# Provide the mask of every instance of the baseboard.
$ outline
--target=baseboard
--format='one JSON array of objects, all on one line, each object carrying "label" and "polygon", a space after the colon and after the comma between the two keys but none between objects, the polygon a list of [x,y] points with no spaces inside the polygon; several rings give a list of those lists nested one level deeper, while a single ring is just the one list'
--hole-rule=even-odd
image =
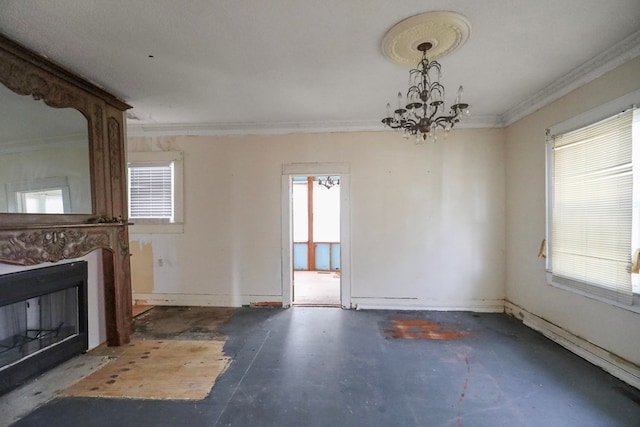
[{"label": "baseboard", "polygon": [[282,304],[282,295],[211,295],[185,294],[133,293],[133,299],[134,303],[144,305],[190,306],[210,306],[225,307],[258,306]]},{"label": "baseboard", "polygon": [[384,310],[420,310],[443,311],[461,311],[484,312],[504,312],[504,300],[466,300],[449,302],[433,301],[409,298],[374,298],[352,297],[351,306],[356,309],[361,310],[377,309]]},{"label": "baseboard", "polygon": [[541,333],[548,338],[595,365],[601,368],[612,375],[636,388],[640,389],[640,367],[592,343],[569,332],[564,329],[541,318],[510,302],[505,301],[505,313],[506,313],[520,320],[527,326]]}]

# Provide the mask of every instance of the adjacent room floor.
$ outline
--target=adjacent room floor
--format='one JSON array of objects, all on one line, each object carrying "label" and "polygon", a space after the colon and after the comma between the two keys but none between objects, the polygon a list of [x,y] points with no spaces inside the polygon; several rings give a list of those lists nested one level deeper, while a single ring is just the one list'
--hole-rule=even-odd
[{"label": "adjacent room floor", "polygon": [[340,307],[341,299],[340,301],[340,271],[294,271],[293,305],[298,306],[331,306]]},{"label": "adjacent room floor", "polygon": [[[298,307],[290,309],[233,309],[225,322],[210,323],[220,330],[210,336],[210,330],[195,321],[186,322],[176,339],[225,339],[224,354],[231,359],[227,369],[217,380],[210,394],[202,400],[165,400],[59,397],[38,408],[17,422],[15,426],[391,426],[640,426],[640,392],[569,352],[507,315],[448,312],[356,311],[327,308]],[[148,323],[144,333],[154,332],[158,321]],[[167,310],[168,315],[184,316],[184,310]]]}]

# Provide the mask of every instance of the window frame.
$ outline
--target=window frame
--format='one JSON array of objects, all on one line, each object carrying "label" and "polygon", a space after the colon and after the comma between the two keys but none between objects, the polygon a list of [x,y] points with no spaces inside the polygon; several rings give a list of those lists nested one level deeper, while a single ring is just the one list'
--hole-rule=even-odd
[{"label": "window frame", "polygon": [[8,205],[8,212],[13,213],[26,213],[24,197],[26,193],[53,190],[53,191],[60,190],[62,194],[63,209],[63,213],[73,213],[72,210],[70,192],[68,179],[65,175],[60,177],[54,177],[38,178],[28,181],[7,184],[7,192],[9,196],[7,199]]},{"label": "window frame", "polygon": [[129,177],[129,171],[132,166],[145,164],[156,165],[164,163],[169,164],[173,164],[173,221],[155,219],[131,218],[132,224],[129,231],[133,234],[178,233],[182,233],[184,229],[183,182],[183,158],[184,156],[182,151],[150,151],[148,152],[129,152],[127,156],[127,212],[130,212],[131,196]]},{"label": "window frame", "polygon": [[[553,174],[554,170],[554,159],[552,135],[564,134],[599,122],[629,109],[640,106],[640,89],[623,96],[551,127],[547,129],[545,149],[546,181],[545,185],[546,215],[546,227],[545,236],[547,244],[547,255],[545,264],[547,284],[562,289],[593,299],[635,312],[640,313],[640,296],[638,292],[638,274],[633,274],[635,283],[633,287],[632,305],[622,303],[565,283],[560,283],[553,280],[551,248],[553,244],[552,227],[553,220],[554,186]],[[639,231],[637,226],[640,222],[640,213],[635,207],[640,200],[636,200],[637,188],[637,175],[640,171],[640,167],[634,167],[634,176],[633,196],[634,200],[632,234],[635,241],[638,237]],[[636,134],[638,126],[636,124],[633,128],[633,143],[637,143]],[[630,241],[629,256],[630,262],[633,249]],[[634,146],[634,166],[636,162],[636,150]],[[637,110],[635,114],[640,114]]]}]

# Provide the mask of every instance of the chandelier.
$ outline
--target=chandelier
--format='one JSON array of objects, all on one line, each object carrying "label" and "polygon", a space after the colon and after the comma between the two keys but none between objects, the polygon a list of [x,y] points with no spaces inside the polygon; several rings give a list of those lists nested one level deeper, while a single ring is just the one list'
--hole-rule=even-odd
[{"label": "chandelier", "polygon": [[328,189],[332,188],[335,185],[340,185],[340,181],[338,176],[335,180],[334,180],[332,176],[327,176],[323,181],[322,177],[318,177],[318,184]]},{"label": "chandelier", "polygon": [[428,139],[437,140],[437,131],[442,128],[446,134],[465,116],[469,116],[469,105],[462,102],[463,86],[459,87],[455,103],[450,107],[449,112],[445,113],[444,101],[445,95],[445,87],[439,82],[441,75],[441,65],[436,61],[430,61],[427,57],[427,51],[432,48],[432,44],[428,42],[423,42],[416,47],[422,54],[422,58],[415,68],[409,71],[409,86],[404,103],[402,92],[398,92],[398,107],[392,112],[390,103],[387,103],[387,117],[381,120],[385,126],[402,132],[405,138],[414,137],[417,144],[422,143]]}]

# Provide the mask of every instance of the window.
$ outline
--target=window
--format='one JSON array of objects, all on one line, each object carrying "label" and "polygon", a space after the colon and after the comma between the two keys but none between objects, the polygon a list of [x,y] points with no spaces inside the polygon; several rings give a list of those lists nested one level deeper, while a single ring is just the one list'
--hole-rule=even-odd
[{"label": "window", "polygon": [[129,164],[129,185],[130,193],[129,218],[134,219],[155,219],[166,220],[169,222],[174,222],[174,208],[173,204],[174,196],[174,192],[173,177],[174,173],[173,162],[166,164]]},{"label": "window", "polygon": [[610,116],[601,120],[593,111],[581,118],[583,123],[576,127],[578,119],[550,130],[547,142],[548,196],[547,236],[548,250],[547,267],[549,283],[601,299],[625,305],[633,304],[634,282],[638,281],[637,274],[632,274],[632,253],[640,246],[638,221],[640,202],[638,175],[640,171],[638,129],[640,125],[640,111],[628,108],[624,112],[613,115],[605,108],[597,112],[600,116],[606,112]]},{"label": "window", "polygon": [[136,152],[128,154],[128,161],[129,219],[133,222],[132,233],[175,232],[182,232],[182,152]]},{"label": "window", "polygon": [[18,203],[20,207],[20,212],[33,213],[55,213],[60,214],[64,213],[63,200],[63,192],[62,188],[38,191],[26,191],[20,193]]},{"label": "window", "polygon": [[73,212],[71,208],[70,190],[67,177],[50,177],[48,178],[37,178],[27,181],[7,184],[7,192],[11,195],[8,199],[8,212],[31,213],[60,214]]}]

